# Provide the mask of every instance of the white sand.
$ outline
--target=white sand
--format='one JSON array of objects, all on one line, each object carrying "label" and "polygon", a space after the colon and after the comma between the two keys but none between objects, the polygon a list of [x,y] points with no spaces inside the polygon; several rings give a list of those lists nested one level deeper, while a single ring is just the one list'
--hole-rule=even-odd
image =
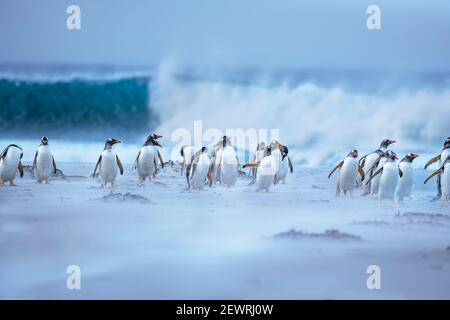
[{"label": "white sand", "polygon": [[[297,168],[286,184],[274,187],[269,193],[256,193],[254,186],[247,186],[248,180],[241,178],[235,188],[216,187],[199,192],[187,192],[185,178],[172,168],[165,169],[154,182],[148,182],[143,188],[137,185],[136,173],[126,166],[124,175],[119,178],[110,200],[102,200],[112,189],[101,189],[97,181],[88,177],[95,164],[77,163],[60,163],[59,167],[68,175],[85,176],[54,180],[48,185],[38,185],[29,175],[17,180],[18,187],[0,186],[0,298],[34,298],[69,299],[90,298],[213,299],[217,298],[252,299],[352,298],[375,299],[450,298],[450,228],[450,205],[429,201],[435,193],[434,183],[423,186],[424,170],[417,171],[415,199],[397,208],[388,203],[384,209],[377,207],[377,200],[356,196],[352,199],[334,197],[335,182],[326,178],[329,170]],[[293,229],[319,234],[331,229],[361,237],[362,241],[312,236],[276,238],[272,236]],[[82,290],[67,290],[66,285],[66,267],[74,264],[80,266],[82,273]],[[381,290],[368,290],[366,286],[366,267],[373,264],[381,267]]]}]

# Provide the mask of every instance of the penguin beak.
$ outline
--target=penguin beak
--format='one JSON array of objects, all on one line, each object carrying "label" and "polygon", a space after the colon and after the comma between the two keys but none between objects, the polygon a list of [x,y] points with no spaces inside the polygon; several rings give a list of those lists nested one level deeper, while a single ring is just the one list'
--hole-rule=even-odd
[{"label": "penguin beak", "polygon": [[411,156],[413,159],[418,157],[420,156],[416,154],[412,154]]},{"label": "penguin beak", "polygon": [[153,139],[158,139],[163,137],[164,136],[154,134],[153,137]]},{"label": "penguin beak", "polygon": [[122,142],[119,140],[114,140],[113,139],[112,144],[117,144]]},{"label": "penguin beak", "polygon": [[390,146],[390,144],[393,144],[397,142],[394,140],[390,140],[388,141]]}]

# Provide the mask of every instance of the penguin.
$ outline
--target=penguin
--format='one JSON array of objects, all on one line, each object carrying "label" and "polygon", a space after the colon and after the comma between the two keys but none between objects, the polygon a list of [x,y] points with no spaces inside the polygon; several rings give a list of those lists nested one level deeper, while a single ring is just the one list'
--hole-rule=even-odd
[{"label": "penguin", "polygon": [[293,165],[288,155],[288,149],[284,144],[281,148],[281,159],[279,167],[279,171],[276,177],[277,181],[276,182],[277,184],[281,182],[286,183],[286,181],[288,170],[291,174],[293,171]]},{"label": "penguin", "polygon": [[283,146],[284,145],[280,144],[277,140],[275,140],[271,142],[271,152],[275,160],[275,173],[273,183],[276,184],[277,184],[278,180],[278,176],[280,172],[280,166],[282,157],[281,150]]},{"label": "penguin", "polygon": [[[264,157],[264,155],[266,151],[266,143],[264,142],[260,142],[259,144],[258,142],[257,148],[254,154],[252,162],[255,163],[261,162],[261,161]],[[249,185],[251,185],[255,183],[256,181],[256,175],[257,169],[256,167],[252,167],[250,171],[250,175],[252,178],[252,180]]]},{"label": "penguin", "polygon": [[410,197],[414,180],[414,171],[413,162],[419,155],[413,153],[409,153],[400,161],[398,166],[402,173],[402,177],[399,180],[398,185],[396,191],[396,196],[397,202],[402,202],[405,197]]},{"label": "penguin", "polygon": [[[372,183],[368,183],[368,181],[371,177],[375,171],[379,170],[382,166],[378,167],[378,163],[374,168],[374,164],[383,158],[381,158],[387,150],[388,146],[397,142],[394,140],[388,139],[384,139],[380,144],[380,148],[364,156],[360,159],[359,164],[363,169],[365,174],[365,180],[362,181],[362,185],[364,189],[363,195],[367,195],[371,193],[371,189]],[[376,190],[378,193],[378,185]],[[372,189],[375,191],[375,188]]]},{"label": "penguin", "polygon": [[19,171],[20,177],[23,177],[23,166],[21,162],[23,155],[23,150],[18,146],[14,144],[9,144],[3,151],[0,155],[0,185],[4,185],[4,182],[9,182],[10,186],[16,186],[14,179],[15,179],[17,171]]},{"label": "penguin", "polygon": [[263,159],[259,162],[254,162],[245,164],[242,168],[257,168],[256,175],[256,179],[257,191],[265,190],[267,193],[274,180],[275,173],[276,161],[272,153],[272,148],[270,145],[266,147],[265,153]]},{"label": "penguin", "polygon": [[432,177],[436,176],[440,177],[441,196],[440,200],[441,200],[447,203],[450,199],[450,156],[447,156],[446,160],[441,162],[442,163],[441,167],[430,175],[424,182],[425,185]]},{"label": "penguin", "polygon": [[134,164],[134,168],[137,169],[140,183],[144,182],[146,178],[150,178],[155,176],[157,171],[157,159],[159,158],[162,168],[164,168],[164,163],[157,147],[163,147],[155,140],[162,136],[149,135],[143,145],[140,149]]},{"label": "penguin", "polygon": [[208,179],[210,187],[212,183],[211,166],[211,159],[208,154],[208,150],[206,147],[202,147],[199,151],[195,153],[187,167],[186,174],[187,183],[189,188],[193,190],[202,190],[205,184],[205,180]]},{"label": "penguin", "polygon": [[363,168],[359,164],[357,160],[358,156],[358,152],[355,148],[354,150],[350,151],[344,160],[337,164],[332,170],[328,176],[329,179],[335,171],[339,168],[340,169],[336,189],[336,196],[340,196],[341,189],[343,190],[345,197],[347,194],[348,191],[351,197],[353,196],[353,192],[357,178],[359,172],[362,182],[365,176]]},{"label": "penguin", "polygon": [[[438,166],[441,167],[443,163],[448,156],[450,156],[450,137],[448,137],[444,142],[444,146],[440,155],[436,156],[431,159],[426,163],[425,168],[426,169],[432,164],[436,162],[438,162]],[[441,175],[437,175],[437,195],[431,200],[433,201],[441,199],[442,195],[441,184]]]},{"label": "penguin", "polygon": [[234,186],[236,181],[239,170],[239,160],[236,153],[235,149],[231,145],[231,138],[224,136],[221,140],[221,145],[216,152],[214,167],[215,179],[219,181],[219,183],[228,187]]},{"label": "penguin", "polygon": [[184,145],[180,150],[180,155],[181,155],[183,159],[181,165],[181,176],[183,176],[184,170],[185,169],[190,165],[193,155],[194,157],[195,150],[193,146],[189,145]]},{"label": "penguin", "polygon": [[48,137],[45,136],[41,138],[41,142],[36,151],[32,167],[32,172],[34,172],[36,178],[38,183],[42,183],[44,182],[48,183],[50,178],[52,174],[56,174],[56,170],[57,170],[55,161],[50,149]]},{"label": "penguin", "polygon": [[123,173],[123,168],[122,164],[120,160],[116,154],[112,149],[113,145],[120,143],[122,141],[110,138],[105,142],[105,146],[98,160],[92,175],[94,178],[96,175],[97,168],[99,168],[99,175],[101,179],[103,187],[110,183],[112,187],[115,186],[115,181],[117,174],[117,167],[119,168],[121,176]]},{"label": "penguin", "polygon": [[395,192],[398,184],[399,178],[401,178],[403,174],[397,163],[397,156],[395,152],[389,150],[386,152],[386,156],[387,160],[383,166],[374,173],[372,175],[365,184],[369,184],[373,178],[380,174],[381,175],[378,195],[379,201],[379,205],[382,206],[384,199],[388,199],[392,200],[396,202],[395,196]]}]

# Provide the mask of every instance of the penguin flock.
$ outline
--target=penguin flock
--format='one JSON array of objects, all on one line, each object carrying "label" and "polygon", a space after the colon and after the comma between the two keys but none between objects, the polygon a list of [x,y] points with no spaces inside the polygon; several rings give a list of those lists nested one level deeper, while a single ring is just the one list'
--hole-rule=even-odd
[{"label": "penguin flock", "polygon": [[[410,198],[414,181],[414,171],[413,160],[420,156],[414,153],[410,153],[400,160],[395,152],[387,149],[397,141],[388,139],[384,139],[381,143],[379,148],[369,154],[365,155],[358,160],[358,150],[353,150],[339,163],[332,170],[327,177],[330,178],[339,168],[339,176],[337,180],[336,191],[338,197],[342,192],[347,195],[353,196],[355,188],[363,188],[363,196],[370,195],[378,197],[381,207],[384,200],[392,200],[397,204],[402,202],[406,198]],[[450,199],[450,136],[444,142],[444,146],[441,153],[429,160],[425,166],[425,170],[433,163],[438,162],[439,168],[426,178],[424,184],[437,175],[437,196],[432,200],[441,200],[447,203]]]},{"label": "penguin flock", "polygon": [[[397,141],[385,138],[376,150],[360,158],[357,150],[351,150],[343,160],[333,167],[327,178],[330,178],[338,170],[336,189],[337,197],[341,194],[353,196],[355,188],[361,188],[364,195],[377,196],[381,206],[384,200],[391,200],[398,204],[411,195],[414,178],[414,170],[413,161],[419,156],[411,152],[399,161],[396,153],[388,148]],[[239,176],[245,173],[241,168],[238,156],[229,136],[223,136],[214,146],[211,152],[204,146],[197,150],[193,145],[186,145],[181,148],[181,176],[185,175],[188,190],[200,190],[207,186],[217,184],[229,187],[234,186]],[[269,191],[270,187],[282,183],[286,183],[287,175],[293,172],[293,165],[289,155],[289,148],[276,140],[267,145],[264,141],[259,143],[253,155],[252,161],[243,165],[243,169],[250,169],[248,175],[251,179],[250,185],[256,185],[256,191]],[[155,134],[150,134],[140,149],[132,168],[137,171],[138,179],[141,184],[157,175],[159,167],[164,168],[165,164],[159,150],[163,146],[157,141],[163,136]],[[113,147],[122,141],[112,138],[108,138],[90,177],[99,177],[102,187],[110,186],[114,188],[118,173],[123,174],[123,166]],[[437,162],[439,167],[427,177],[424,184],[436,176],[437,184],[437,196],[432,200],[441,200],[446,202],[450,201],[450,137],[448,137],[440,154],[429,160],[424,169]],[[0,155],[0,186],[7,182],[14,187],[17,173],[23,178],[24,168],[22,164],[23,150],[18,145],[9,144]],[[57,172],[56,163],[50,148],[48,137],[43,136],[35,154],[31,171],[38,183],[48,183],[51,176]]]}]

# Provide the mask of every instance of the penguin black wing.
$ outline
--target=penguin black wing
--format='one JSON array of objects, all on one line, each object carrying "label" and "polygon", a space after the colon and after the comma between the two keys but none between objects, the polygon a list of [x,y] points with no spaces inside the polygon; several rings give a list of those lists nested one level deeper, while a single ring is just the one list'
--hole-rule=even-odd
[{"label": "penguin black wing", "polygon": [[244,170],[246,168],[255,168],[259,167],[260,163],[261,162],[254,162],[252,163],[248,163],[243,166]]},{"label": "penguin black wing", "polygon": [[438,159],[439,161],[441,157],[439,154],[438,156],[431,158],[426,164],[424,168],[425,169],[427,169],[428,166],[438,161]]},{"label": "penguin black wing", "polygon": [[95,177],[96,175],[97,168],[98,168],[101,163],[102,156],[100,154],[100,156],[97,162],[93,173],[92,172],[92,177]]},{"label": "penguin black wing", "polygon": [[138,160],[141,152],[140,149],[133,165],[133,168],[136,169],[137,167]]},{"label": "penguin black wing", "polygon": [[36,162],[38,154],[38,151],[36,151],[32,166],[31,172],[33,172],[36,166]]},{"label": "penguin black wing", "polygon": [[383,167],[382,167],[372,175],[366,183],[367,186],[373,178],[379,174],[381,174],[383,170]]},{"label": "penguin black wing", "polygon": [[22,161],[19,161],[18,168],[20,175],[21,179],[23,177],[24,173],[23,166],[21,162]]},{"label": "penguin black wing", "polygon": [[398,167],[399,175],[400,179],[403,175],[403,171],[399,168],[401,167]]},{"label": "penguin black wing", "polygon": [[342,161],[336,165],[332,170],[328,176],[329,179],[335,171],[339,168],[341,168],[344,162],[345,161]]},{"label": "penguin black wing", "polygon": [[363,181],[365,177],[365,173],[364,172],[363,167],[362,165],[358,165],[358,171],[361,177],[362,182]]},{"label": "penguin black wing", "polygon": [[435,176],[443,173],[444,170],[441,166],[441,168],[432,173],[429,177],[428,176],[424,182],[425,185],[429,180]]},{"label": "penguin black wing", "polygon": [[161,163],[162,168],[164,168],[164,162],[160,153],[158,149],[157,151],[157,155]]},{"label": "penguin black wing", "polygon": [[120,174],[123,175],[123,167],[121,162],[117,155],[116,156],[116,161],[120,171]]},{"label": "penguin black wing", "polygon": [[53,170],[53,173],[56,174],[56,166],[55,157],[54,159],[52,155]]},{"label": "penguin black wing", "polygon": [[289,156],[287,156],[288,160],[288,164],[290,172],[292,173],[293,171],[293,165],[291,159],[290,160]]}]

